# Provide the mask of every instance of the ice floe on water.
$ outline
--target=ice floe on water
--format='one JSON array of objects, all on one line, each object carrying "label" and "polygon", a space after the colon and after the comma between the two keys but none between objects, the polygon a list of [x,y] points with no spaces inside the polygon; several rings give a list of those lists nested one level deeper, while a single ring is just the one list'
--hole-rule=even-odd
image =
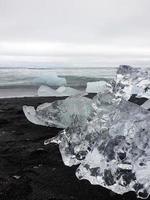
[{"label": "ice floe on water", "polygon": [[[95,91],[99,90],[98,94],[92,99],[79,94],[67,98],[63,100],[58,100],[51,103],[46,103],[41,105],[36,108],[29,106],[24,106],[23,109],[25,114],[29,121],[36,124],[65,129],[55,137],[45,141],[45,145],[53,142],[58,144],[64,164],[70,166],[75,165],[79,165],[76,171],[76,176],[80,179],[87,179],[93,184],[97,184],[107,188],[118,194],[123,194],[129,191],[135,191],[138,197],[147,198],[150,193],[150,120],[150,112],[148,111],[150,98],[150,79],[149,72],[145,70],[133,68],[129,66],[120,66],[117,72],[116,79],[110,82],[96,83],[96,87]],[[137,98],[147,98],[143,105],[136,105],[137,101],[130,102],[131,98],[133,95]],[[92,91],[92,87],[94,90],[95,84],[88,84],[87,91]]]}]

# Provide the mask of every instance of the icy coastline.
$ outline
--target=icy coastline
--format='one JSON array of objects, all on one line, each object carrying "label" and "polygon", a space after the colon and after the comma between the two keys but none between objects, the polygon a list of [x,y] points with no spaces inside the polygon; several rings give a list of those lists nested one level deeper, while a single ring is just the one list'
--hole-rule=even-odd
[{"label": "icy coastline", "polygon": [[116,79],[106,84],[92,100],[82,95],[70,96],[67,99],[43,104],[36,108],[29,106],[23,106],[24,112],[29,121],[36,124],[54,127],[64,128],[57,137],[46,140],[45,145],[54,142],[58,144],[65,165],[71,166],[79,164],[75,175],[80,179],[87,179],[93,184],[97,184],[107,188],[118,194],[122,194],[129,191],[135,191],[138,197],[143,198],[147,198],[150,193],[150,188],[149,179],[150,175],[149,171],[150,163],[149,159],[150,155],[150,147],[149,138],[150,134],[149,130],[150,112],[148,111],[146,106],[140,106],[135,103],[129,101],[134,94],[137,98],[150,98],[150,76],[149,71],[139,69],[135,69],[129,66],[120,66],[117,72]]}]

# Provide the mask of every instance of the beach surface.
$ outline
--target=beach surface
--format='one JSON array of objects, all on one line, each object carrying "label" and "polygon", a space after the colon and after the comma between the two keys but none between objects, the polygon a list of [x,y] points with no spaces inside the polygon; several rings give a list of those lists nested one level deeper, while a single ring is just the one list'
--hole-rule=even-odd
[{"label": "beach surface", "polygon": [[59,98],[49,97],[45,98],[39,97],[28,97],[24,98],[16,98],[0,99],[0,200],[55,200],[53,199],[72,200],[84,199],[89,200],[133,200],[137,198],[134,192],[127,193],[122,196],[114,193],[100,186],[92,185],[86,180],[78,180],[75,175],[75,169],[78,167],[68,167],[64,165],[57,145],[51,144],[44,147],[44,140],[54,136],[60,131],[60,129],[40,126],[30,123],[26,118],[22,110],[22,105],[30,105],[37,106],[42,103],[54,101]]}]

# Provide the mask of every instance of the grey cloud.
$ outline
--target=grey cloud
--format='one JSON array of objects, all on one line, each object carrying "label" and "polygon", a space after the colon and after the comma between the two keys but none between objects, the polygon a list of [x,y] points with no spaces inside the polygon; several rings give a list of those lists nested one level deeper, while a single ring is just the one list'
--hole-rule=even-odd
[{"label": "grey cloud", "polygon": [[120,45],[123,49],[123,44],[135,47],[142,47],[150,48],[150,15],[149,11],[150,5],[150,0],[0,0],[0,44],[5,41],[12,42],[31,42],[51,42],[74,43],[78,44],[82,43],[86,44],[109,45]]}]

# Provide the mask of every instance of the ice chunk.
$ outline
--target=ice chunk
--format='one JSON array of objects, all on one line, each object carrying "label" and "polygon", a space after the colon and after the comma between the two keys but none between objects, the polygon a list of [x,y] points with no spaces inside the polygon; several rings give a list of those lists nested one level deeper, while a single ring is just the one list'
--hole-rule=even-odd
[{"label": "ice chunk", "polygon": [[51,88],[48,86],[42,85],[38,90],[38,96],[57,96],[55,97],[64,96],[72,96],[78,95],[80,94],[85,95],[88,93],[78,90],[74,89],[74,88],[62,86],[56,89],[56,90]]},{"label": "ice chunk", "polygon": [[38,121],[40,125],[44,125],[53,127],[64,128],[69,127],[72,122],[75,119],[73,118],[78,118],[79,121],[86,121],[86,120],[90,115],[93,110],[92,104],[92,100],[88,98],[80,96],[81,97],[77,96],[75,97],[71,97],[67,98],[64,100],[58,100],[54,102],[50,103],[45,103],[39,106],[38,106],[36,110],[33,107],[29,106],[23,106],[23,110],[25,114],[29,121],[31,121],[33,123],[37,124],[37,120]]},{"label": "ice chunk", "polygon": [[92,111],[86,120],[79,120],[78,118],[74,118],[71,123],[69,127],[55,137],[47,141],[46,140],[46,144],[50,142],[58,142],[63,161],[64,161],[65,165],[71,166],[72,165],[79,164],[85,157],[88,152],[92,147],[96,140],[99,136],[99,133],[104,134],[107,129],[107,123],[106,123],[110,117],[109,115],[110,111],[114,109],[117,104],[114,100],[114,95],[110,93],[105,93],[107,94],[100,94],[95,97],[94,98],[92,102]]},{"label": "ice chunk", "polygon": [[117,72],[116,83],[115,91],[117,96],[119,96],[127,100],[133,95],[131,94],[135,94],[139,97],[145,97],[149,99],[150,97],[150,73],[148,69],[146,72],[146,70],[139,68],[133,68],[129,66],[123,65],[121,66],[120,66]]},{"label": "ice chunk", "polygon": [[82,91],[69,87],[62,86],[60,87],[55,91],[58,92],[59,95],[64,96],[72,96],[80,94],[82,94],[86,95],[86,93]]},{"label": "ice chunk", "polygon": [[60,96],[60,94],[54,89],[50,88],[50,87],[45,85],[41,85],[38,90],[38,96]]},{"label": "ice chunk", "polygon": [[84,160],[86,155],[91,149],[93,144],[98,136],[98,132],[100,127],[100,123],[98,122],[96,118],[91,121],[90,120],[90,116],[88,119],[80,120],[79,121],[77,117],[72,120],[72,124],[67,128],[60,133],[56,137],[49,139],[45,141],[45,144],[54,143],[55,143],[59,144],[59,148],[62,156],[63,162],[66,164],[64,165],[70,166],[78,164],[83,160]]},{"label": "ice chunk", "polygon": [[42,120],[37,118],[39,117],[37,116],[35,108],[32,106],[28,106],[24,105],[23,107],[23,111],[27,119],[31,122],[35,124],[40,125],[47,126],[47,124]]},{"label": "ice chunk", "polygon": [[[130,191],[135,191],[138,197],[145,198],[150,194],[150,122],[150,112],[147,110],[149,106],[149,101],[144,100],[144,104],[140,106],[133,102],[127,101],[134,93],[136,97],[144,97],[149,98],[149,87],[150,81],[149,72],[139,69],[134,69],[128,66],[121,66],[118,70],[117,79],[115,80],[107,87],[102,88],[96,96],[92,99],[87,98],[80,95],[66,98],[65,100],[58,100],[54,102],[40,105],[36,110],[32,107],[23,106],[23,109],[28,119],[34,123],[49,126],[54,126],[60,128],[65,128],[56,137],[46,140],[44,144],[48,144],[52,142],[59,144],[59,147],[64,163],[69,166],[75,165],[79,165],[76,171],[76,176],[80,179],[87,179],[93,184],[97,184],[105,187],[116,193],[121,194]],[[61,88],[59,93],[63,92],[63,88]]]},{"label": "ice chunk", "polygon": [[113,90],[112,89],[111,83],[110,85],[108,82],[104,81],[97,81],[95,82],[88,82],[87,85],[86,92],[89,93],[96,93],[101,92]]},{"label": "ice chunk", "polygon": [[[133,103],[122,100],[119,104],[113,104],[110,99],[108,109],[105,109],[100,115],[95,113],[87,120],[83,123],[76,118],[68,128],[64,130],[56,137],[46,142],[46,143],[53,142],[58,143],[62,158],[65,164],[69,166],[80,164],[76,172],[77,177],[80,179],[87,179],[93,184],[97,184],[105,187],[117,193],[122,194],[129,191],[135,191],[138,196],[144,195],[147,196],[150,192],[150,184],[148,184],[148,177],[150,177],[150,172],[148,169],[150,165],[149,159],[150,155],[150,139],[149,141],[150,133],[149,128],[150,112]],[[105,98],[96,106],[103,107],[108,103],[107,98]],[[141,174],[142,171],[143,177]]]},{"label": "ice chunk", "polygon": [[76,172],[77,177],[80,179],[85,179],[89,180],[93,184],[97,184],[105,187],[112,190],[114,193],[122,194],[129,191],[135,191],[139,197],[145,196],[146,198],[150,192],[150,183],[149,185],[150,172],[148,169],[150,166],[150,139],[149,141],[150,133],[150,127],[149,123],[150,117],[150,112],[149,112],[134,104],[126,101],[122,101],[118,106],[108,114],[104,116],[104,124],[106,127],[104,135],[99,131],[99,135],[96,139],[94,144],[91,149],[86,155],[85,159],[81,163]]},{"label": "ice chunk", "polygon": [[[62,77],[59,77],[56,72],[52,72],[50,69],[51,72],[49,72],[46,70],[38,70],[40,71],[35,70],[37,71],[33,73],[37,75],[34,75],[37,77],[33,78],[35,77],[31,77],[34,81],[36,83],[39,85],[43,84],[46,85],[57,86],[66,85],[67,83],[66,84],[66,79]],[[29,74],[30,73],[31,70],[29,68]],[[27,81],[29,81],[28,78]],[[33,71],[35,71],[34,69]],[[29,75],[28,73],[28,77]]]}]

